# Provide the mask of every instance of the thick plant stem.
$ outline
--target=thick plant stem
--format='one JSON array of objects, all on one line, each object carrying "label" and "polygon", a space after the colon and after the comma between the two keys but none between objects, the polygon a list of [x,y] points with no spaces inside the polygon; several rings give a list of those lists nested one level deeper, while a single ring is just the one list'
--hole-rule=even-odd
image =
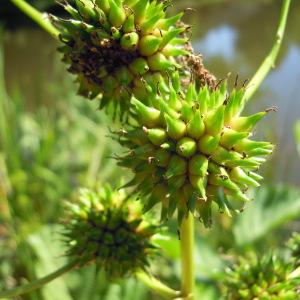
[{"label": "thick plant stem", "polygon": [[262,63],[261,65],[250,81],[245,92],[244,98],[244,102],[248,101],[253,95],[259,87],[270,71],[274,67],[276,59],[278,55],[282,42],[285,31],[287,18],[289,10],[291,0],[283,0],[280,17],[279,24],[276,35],[276,39],[274,44],[270,52]]},{"label": "thick plant stem", "polygon": [[57,39],[59,35],[60,32],[51,24],[49,20],[45,19],[44,15],[29,4],[26,1],[22,0],[11,0],[14,4],[16,6],[24,13],[29,17],[35,22],[52,36]]},{"label": "thick plant stem", "polygon": [[194,292],[195,280],[194,257],[194,219],[193,215],[189,212],[188,216],[183,219],[180,230],[180,240],[181,250],[182,272],[182,283],[181,292],[183,299],[194,299]]},{"label": "thick plant stem", "polygon": [[169,299],[173,299],[179,296],[180,295],[180,291],[178,291],[174,290],[163,283],[154,277],[145,273],[146,272],[140,271],[136,273],[136,275],[137,279],[144,283],[146,286],[161,296],[166,298]]},{"label": "thick plant stem", "polygon": [[12,298],[35,290],[41,287],[55,279],[68,272],[74,268],[78,265],[78,261],[73,261],[52,273],[35,281],[29,283],[22,286],[16,287],[16,288],[0,292],[0,298]]}]

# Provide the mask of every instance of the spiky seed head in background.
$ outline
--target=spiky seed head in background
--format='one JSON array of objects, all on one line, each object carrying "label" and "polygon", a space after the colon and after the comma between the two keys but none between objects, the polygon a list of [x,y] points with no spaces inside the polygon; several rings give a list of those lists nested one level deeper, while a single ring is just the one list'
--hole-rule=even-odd
[{"label": "spiky seed head in background", "polygon": [[139,205],[136,201],[125,200],[126,197],[123,191],[113,191],[108,185],[94,190],[84,188],[80,189],[76,201],[68,203],[68,216],[65,221],[65,230],[64,235],[67,247],[67,255],[78,260],[81,265],[94,262],[101,268],[105,270],[110,277],[121,277],[130,274],[139,269],[145,269],[149,263],[149,259],[155,254],[155,247],[151,239],[158,229],[155,225],[151,224],[143,219]]},{"label": "spiky seed head in background", "polygon": [[291,253],[292,260],[294,264],[298,267],[300,266],[300,233],[294,232],[292,236],[288,242],[287,245]]},{"label": "spiky seed head in background", "polygon": [[133,92],[140,94],[147,93],[142,83],[144,78],[156,83],[162,82],[166,72],[180,67],[174,58],[190,53],[183,48],[188,39],[181,35],[186,29],[183,24],[180,28],[177,22],[182,17],[182,13],[168,18],[166,12],[168,1],[145,0],[74,0],[71,5],[68,1],[61,3],[72,18],[64,19],[52,16],[53,23],[60,31],[60,38],[63,44],[59,49],[63,54],[63,61],[69,65],[68,71],[77,75],[77,80],[80,84],[79,93],[91,99],[101,95],[101,107],[110,106],[115,113],[117,108],[122,115],[126,111]]},{"label": "spiky seed head in background", "polygon": [[156,203],[162,202],[161,218],[164,220],[171,216],[178,208],[178,219],[180,223],[184,215],[189,211],[196,214],[208,227],[211,223],[211,208],[213,201],[219,206],[220,210],[230,215],[243,209],[244,203],[250,200],[246,193],[249,186],[258,187],[262,177],[256,173],[259,167],[273,151],[273,145],[268,142],[250,140],[252,130],[258,121],[266,115],[266,110],[246,117],[239,115],[244,106],[243,99],[245,88],[234,89],[228,96],[226,82],[211,90],[206,86],[196,90],[194,83],[190,84],[186,93],[180,89],[179,76],[175,74],[169,88],[171,93],[158,92],[148,96],[151,105],[146,105],[137,99],[132,99],[132,111],[136,121],[129,127],[117,133],[117,137],[120,143],[128,148],[128,152],[123,156],[118,158],[118,164],[132,169],[135,175],[133,179],[127,186],[136,186],[135,191],[141,198],[144,203],[144,211],[150,210]]},{"label": "spiky seed head in background", "polygon": [[222,283],[225,299],[236,300],[280,300],[295,300],[299,299],[299,278],[291,278],[291,274],[293,271],[293,266],[277,256],[266,255],[262,257],[252,256],[254,257],[240,259],[239,263],[228,269]]}]

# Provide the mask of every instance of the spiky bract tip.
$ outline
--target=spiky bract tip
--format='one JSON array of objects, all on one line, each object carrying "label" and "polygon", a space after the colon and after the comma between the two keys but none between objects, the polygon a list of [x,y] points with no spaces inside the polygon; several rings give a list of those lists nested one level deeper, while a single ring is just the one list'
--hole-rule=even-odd
[{"label": "spiky bract tip", "polygon": [[69,65],[69,71],[77,75],[77,79],[80,85],[79,93],[91,99],[101,95],[101,107],[111,107],[114,113],[119,112],[122,116],[127,110],[132,93],[146,93],[140,83],[144,80],[162,81],[166,71],[181,67],[176,62],[175,57],[190,53],[183,48],[188,39],[181,34],[187,29],[177,25],[183,13],[167,18],[166,13],[168,3],[164,1],[148,0],[76,0],[71,3],[66,2],[62,4],[67,12],[71,15],[71,19],[63,19],[52,16],[53,23],[61,32],[60,37],[64,45],[58,49],[63,53],[63,61]]},{"label": "spiky bract tip", "polygon": [[149,265],[149,260],[155,252],[155,247],[152,243],[151,239],[158,227],[142,219],[141,209],[136,201],[132,202],[126,198],[124,192],[120,191],[113,191],[108,185],[94,190],[84,188],[80,189],[77,197],[75,201],[68,203],[68,216],[65,221],[65,230],[64,234],[67,246],[67,255],[78,260],[80,265],[84,265],[88,263],[96,263],[100,268],[104,269],[109,276],[114,277],[121,277],[130,274],[139,269],[144,269]]}]

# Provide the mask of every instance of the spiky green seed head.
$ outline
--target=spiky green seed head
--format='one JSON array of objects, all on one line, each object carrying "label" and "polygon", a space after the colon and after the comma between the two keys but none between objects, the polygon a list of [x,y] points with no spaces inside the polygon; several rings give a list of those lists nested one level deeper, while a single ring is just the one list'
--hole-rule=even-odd
[{"label": "spiky green seed head", "polygon": [[77,80],[80,84],[79,93],[91,99],[99,96],[101,100],[101,108],[107,106],[122,114],[127,110],[132,93],[147,94],[143,81],[146,80],[155,86],[162,81],[162,76],[166,77],[166,72],[180,67],[175,58],[190,53],[183,48],[188,39],[181,34],[186,30],[185,25],[178,26],[178,21],[182,17],[182,13],[169,18],[166,15],[167,2],[150,0],[136,0],[132,1],[126,0],[77,0],[71,3],[67,2],[62,4],[71,17],[70,19],[63,19],[52,16],[53,23],[60,31],[60,39],[64,45],[58,49],[63,53],[63,61],[69,65],[68,71],[77,75]]},{"label": "spiky green seed head", "polygon": [[296,232],[295,232],[290,239],[287,244],[288,247],[291,253],[292,260],[294,264],[298,267],[300,266],[300,234]]},{"label": "spiky green seed head", "polygon": [[121,277],[130,274],[139,269],[144,269],[149,265],[149,260],[155,252],[155,247],[152,242],[152,238],[158,228],[153,224],[147,221],[143,220],[139,204],[135,201],[133,202],[127,199],[123,191],[114,191],[108,186],[93,190],[85,188],[79,190],[77,198],[72,202],[68,203],[68,216],[65,221],[65,230],[64,235],[66,240],[67,250],[67,255],[78,260],[81,265],[89,263],[95,263],[101,268],[105,270],[110,277]]},{"label": "spiky green seed head", "polygon": [[151,105],[146,105],[137,99],[132,99],[132,113],[136,121],[119,139],[120,143],[129,148],[129,153],[119,159],[119,165],[131,168],[135,174],[132,184],[137,186],[135,191],[141,195],[147,209],[162,201],[162,219],[170,218],[177,207],[179,223],[189,210],[202,220],[207,227],[211,225],[211,204],[215,201],[221,210],[230,215],[234,212],[239,212],[244,208],[244,203],[250,200],[245,192],[249,186],[258,187],[261,176],[256,173],[260,165],[273,150],[273,146],[270,142],[255,141],[250,138],[253,127],[267,112],[262,112],[246,117],[240,115],[243,105],[244,88],[239,90],[234,90],[227,96],[226,82],[213,90],[206,86],[199,89],[195,88],[195,84],[190,84],[186,92],[180,89],[180,85],[175,82],[169,86],[170,93],[159,92],[147,95]]},{"label": "spiky green seed head", "polygon": [[263,257],[257,257],[257,256],[246,259],[242,259],[233,267],[227,270],[223,283],[222,282],[225,299],[236,300],[251,300],[255,299],[260,300],[280,300],[278,299],[287,300],[295,300],[299,299],[299,293],[298,288],[300,280],[291,278],[290,275],[293,271],[293,267],[281,258],[273,255],[273,256],[268,255]]}]

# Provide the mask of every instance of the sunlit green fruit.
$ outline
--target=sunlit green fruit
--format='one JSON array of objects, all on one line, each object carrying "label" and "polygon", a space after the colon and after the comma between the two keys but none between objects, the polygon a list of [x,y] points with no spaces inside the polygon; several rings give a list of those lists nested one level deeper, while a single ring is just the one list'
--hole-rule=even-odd
[{"label": "sunlit green fruit", "polygon": [[184,137],[177,142],[176,150],[178,154],[184,157],[190,157],[196,153],[197,147],[196,141],[193,139],[188,137]]},{"label": "sunlit green fruit", "polygon": [[139,40],[139,35],[137,33],[133,32],[131,32],[123,35],[120,41],[120,43],[123,49],[128,50],[132,50],[132,51],[137,49]]},{"label": "sunlit green fruit", "polygon": [[[90,99],[98,98],[100,102],[100,109],[106,108],[106,112],[119,115],[122,120],[128,117],[131,96],[137,96],[143,102],[147,103],[148,91],[146,87],[148,83],[152,90],[158,87],[163,88],[168,80],[167,71],[179,67],[175,58],[191,54],[185,48],[186,38],[182,36],[186,30],[186,26],[179,22],[182,13],[169,18],[166,16],[167,2],[158,2],[150,0],[105,0],[101,1],[81,0],[71,1],[66,1],[62,3],[66,11],[70,15],[70,19],[62,19],[51,15],[51,20],[61,33],[60,39],[63,44],[59,49],[63,54],[63,61],[69,65],[68,71],[76,75],[80,87],[78,93]],[[128,80],[120,75],[120,69],[128,69]],[[113,78],[118,80],[113,82],[110,88],[107,83]],[[156,72],[160,73],[161,78],[157,81],[158,76]]]},{"label": "sunlit green fruit", "polygon": [[286,299],[295,300],[299,299],[298,288],[300,282],[299,278],[292,278],[293,266],[282,257],[274,255],[265,255],[260,257],[253,254],[252,256],[244,258],[240,258],[236,264],[226,270],[226,274],[222,283],[222,293],[227,299],[238,300],[269,299]]},{"label": "sunlit green fruit", "polygon": [[[129,136],[124,135],[124,144],[135,154],[133,158],[135,163],[130,162],[128,156],[118,158],[123,166],[133,169],[137,186],[136,194],[142,194],[141,198],[152,199],[152,186],[160,182],[165,188],[163,199],[161,217],[169,218],[176,210],[171,202],[173,194],[182,195],[185,206],[177,201],[178,221],[181,222],[184,215],[189,211],[201,219],[206,226],[210,226],[212,221],[212,203],[215,202],[219,206],[220,210],[230,216],[243,210],[245,203],[251,200],[245,191],[250,187],[259,187],[262,177],[256,173],[260,165],[265,162],[266,158],[273,150],[274,146],[268,142],[254,141],[250,139],[249,125],[257,122],[257,118],[246,119],[239,115],[243,108],[242,98],[245,91],[233,91],[236,106],[223,100],[232,97],[227,91],[226,83],[213,90],[205,86],[199,89],[192,83],[187,89],[181,88],[176,79],[176,71],[172,76],[166,91],[149,89],[148,99],[151,104],[145,104],[135,98],[132,101],[132,110],[136,128],[142,128],[148,140],[143,140],[144,145],[140,154],[139,144]],[[241,130],[230,128],[229,123],[233,120],[243,120],[240,124]],[[148,176],[143,177],[143,181],[139,183],[138,172],[145,172]]]}]

